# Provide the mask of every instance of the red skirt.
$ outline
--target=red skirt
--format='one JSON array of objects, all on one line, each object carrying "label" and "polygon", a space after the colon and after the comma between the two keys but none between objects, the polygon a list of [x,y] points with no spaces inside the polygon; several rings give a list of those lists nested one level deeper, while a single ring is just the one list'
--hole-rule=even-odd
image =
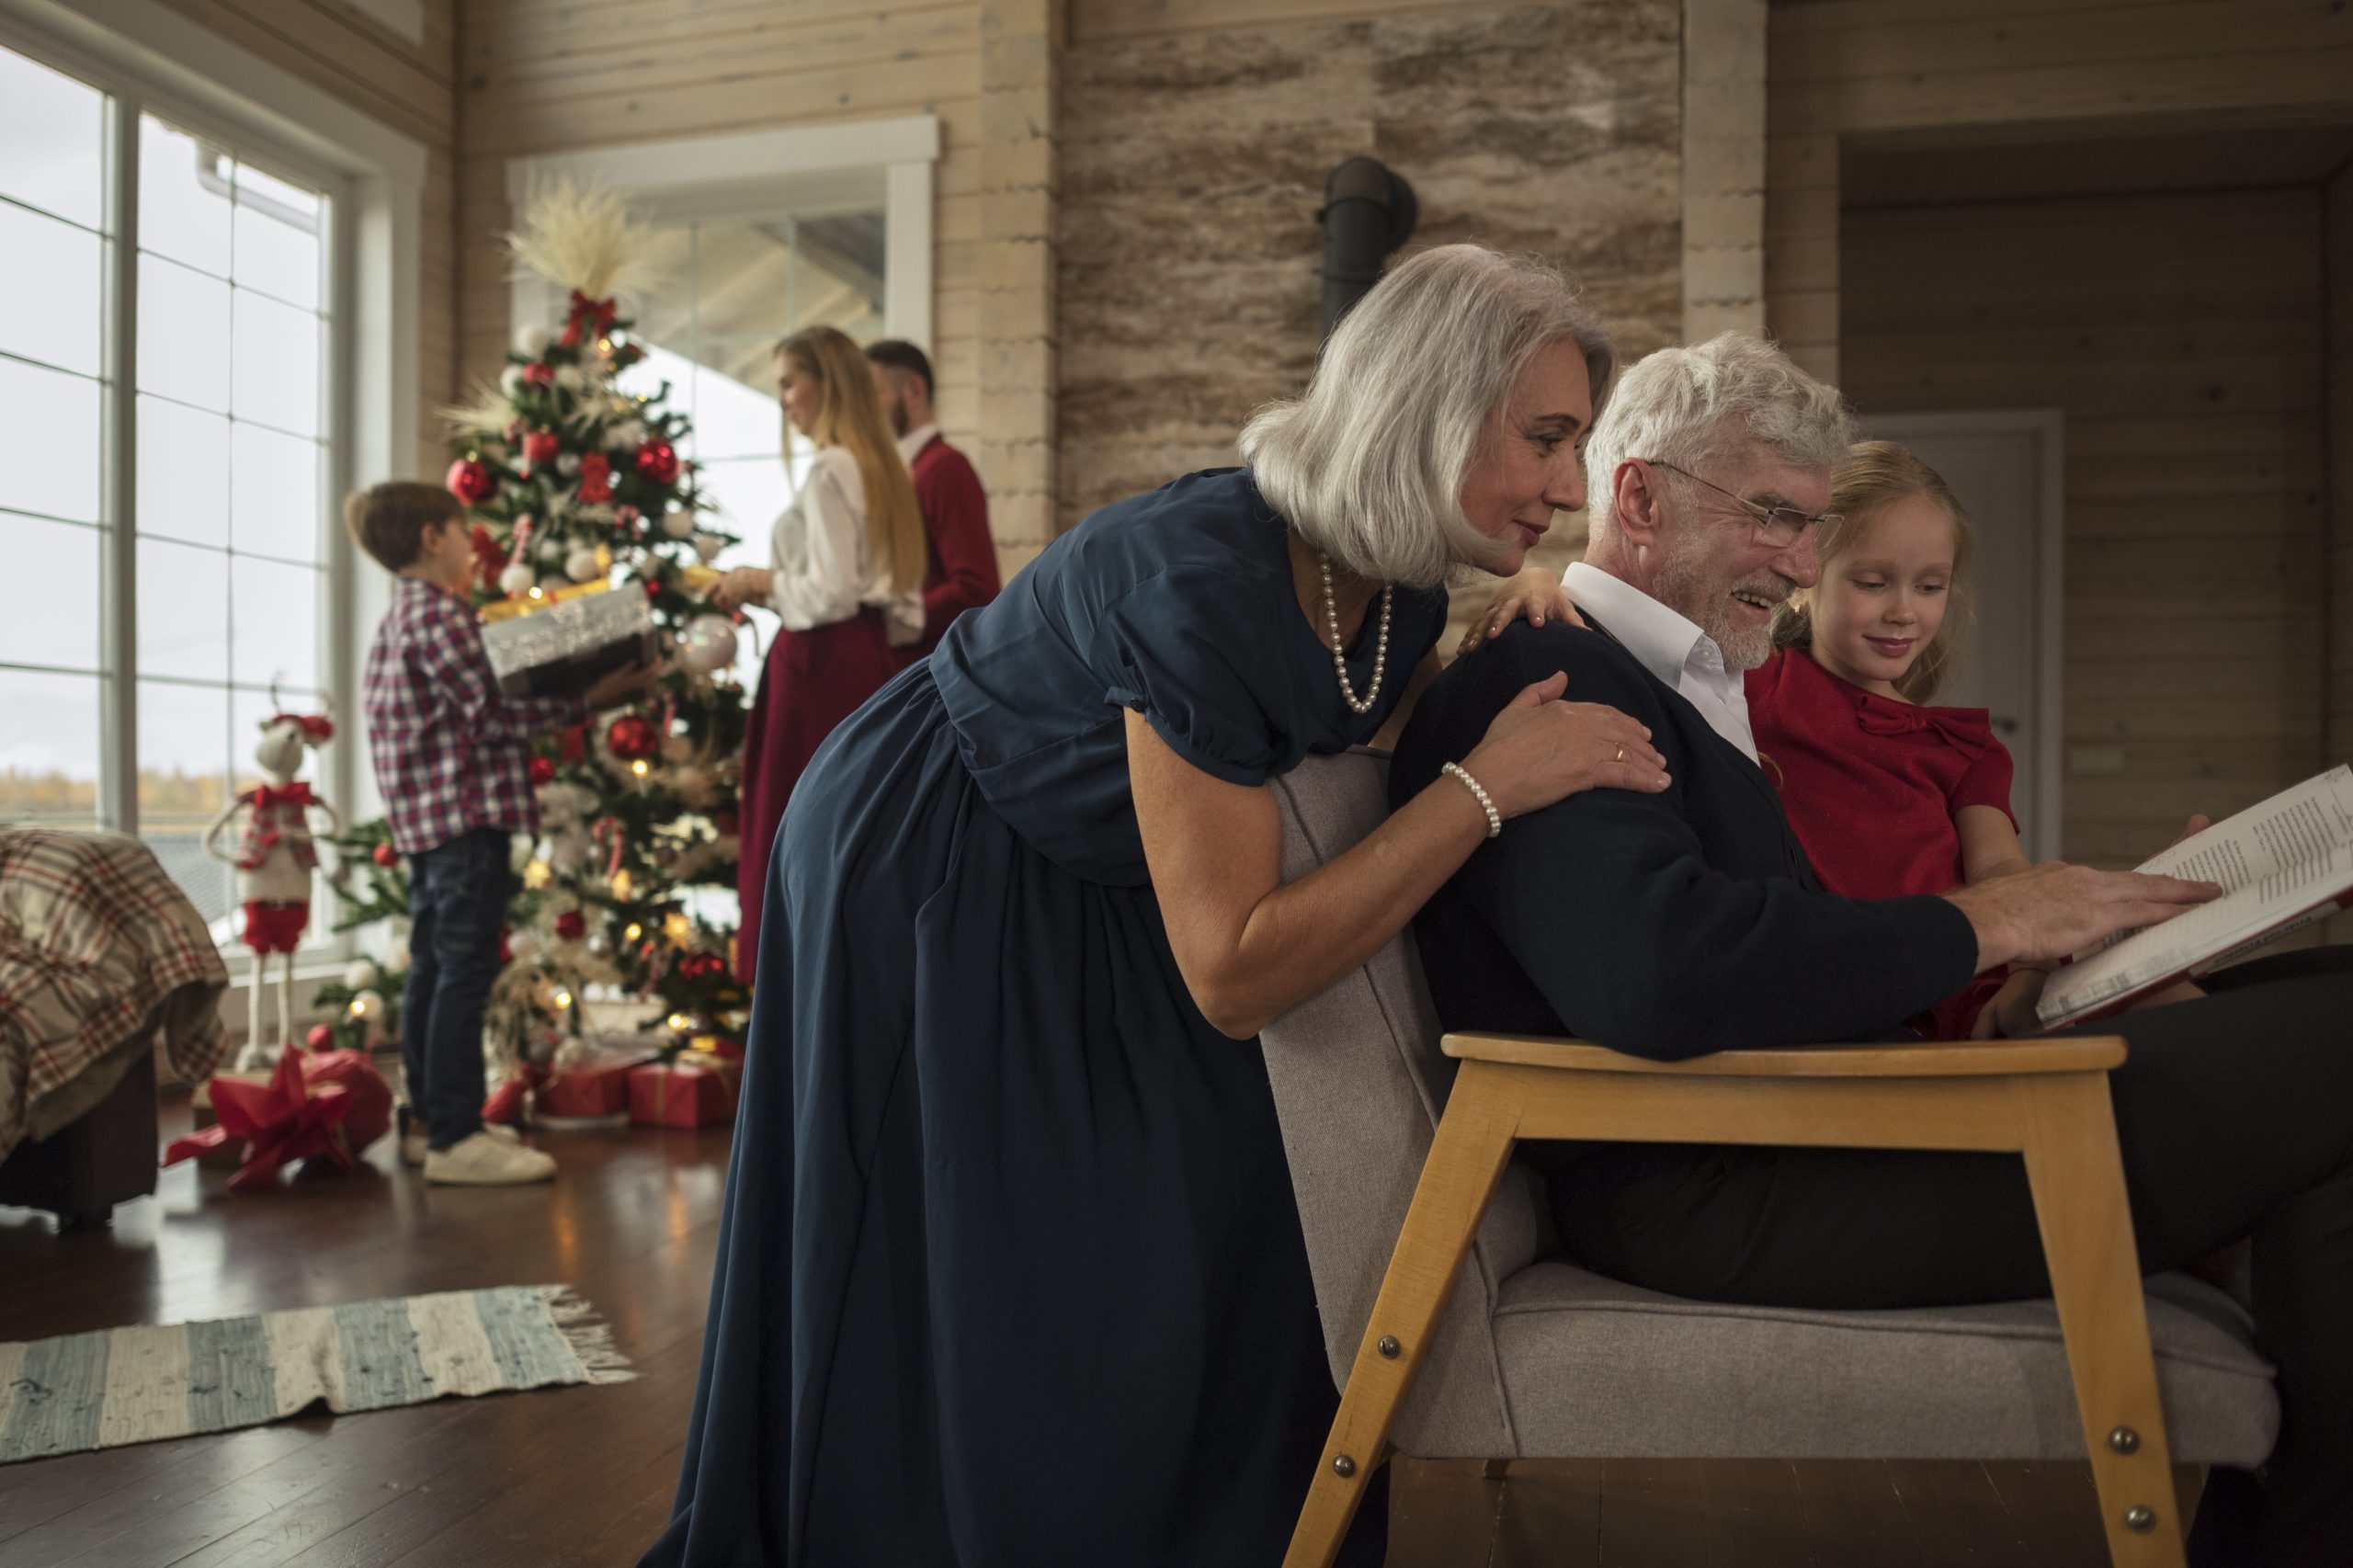
[{"label": "red skirt", "polygon": [[880,613],[870,609],[850,619],[803,631],[779,631],[767,654],[746,733],[742,777],[738,888],[742,910],[736,946],[736,975],[746,987],[754,983],[761,909],[774,840],[790,794],[814,754],[833,730],[899,672],[901,662],[887,639]]}]

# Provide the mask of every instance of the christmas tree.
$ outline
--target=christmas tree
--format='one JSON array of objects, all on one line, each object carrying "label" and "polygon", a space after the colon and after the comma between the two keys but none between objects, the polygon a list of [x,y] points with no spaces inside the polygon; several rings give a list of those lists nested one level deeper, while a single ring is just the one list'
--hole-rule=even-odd
[{"label": "christmas tree", "polygon": [[[580,1005],[593,984],[658,1005],[647,1023],[662,1048],[739,1049],[748,1000],[731,965],[740,754],[748,715],[734,673],[735,626],[699,597],[718,575],[707,563],[733,540],[708,525],[693,464],[678,455],[688,420],[666,406],[669,386],[640,397],[619,392],[615,377],[643,358],[616,301],[648,281],[638,273],[646,236],[615,197],[559,183],[534,191],[509,244],[518,262],[569,292],[561,326],[526,329],[495,385],[451,414],[456,452],[446,483],[470,510],[476,562],[475,597],[487,621],[527,613],[585,592],[644,594],[664,651],[664,674],[640,702],[537,744],[529,767],[542,821],[507,912],[506,967],[494,990],[485,1029],[494,1051],[511,1062],[543,1064],[579,1031]],[[407,915],[406,876],[381,822],[358,824],[338,841],[339,931]],[[375,1016],[396,1010],[356,969],[318,1000],[345,1006],[337,1040],[358,1043]]]}]

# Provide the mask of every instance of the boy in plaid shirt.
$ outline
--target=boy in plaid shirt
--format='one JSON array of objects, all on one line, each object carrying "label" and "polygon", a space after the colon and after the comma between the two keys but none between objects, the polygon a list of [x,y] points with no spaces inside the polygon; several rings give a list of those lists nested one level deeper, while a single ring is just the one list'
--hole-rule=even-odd
[{"label": "boy in plaid shirt", "polygon": [[537,833],[538,818],[524,742],[530,735],[583,722],[590,710],[618,704],[645,688],[656,672],[646,666],[609,673],[579,698],[506,699],[498,691],[467,590],[474,571],[471,535],[458,499],[430,483],[393,481],[354,494],[346,501],[346,524],[366,552],[396,575],[392,601],[367,659],[364,702],[371,758],[389,817],[392,848],[411,858],[411,967],[404,985],[402,1044],[410,1105],[402,1150],[431,1183],[503,1185],[547,1179],[554,1171],[552,1159],[480,1120],[484,1086],[482,1028],[487,996],[500,968],[501,930],[511,889],[510,838]]}]

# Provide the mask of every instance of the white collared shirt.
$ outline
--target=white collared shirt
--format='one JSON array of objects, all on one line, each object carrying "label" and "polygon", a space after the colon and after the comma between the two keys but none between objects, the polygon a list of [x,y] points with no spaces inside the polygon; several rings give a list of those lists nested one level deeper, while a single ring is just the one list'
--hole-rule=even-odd
[{"label": "white collared shirt", "polygon": [[936,422],[919,426],[898,437],[897,444],[903,459],[911,468],[915,457],[940,433]]},{"label": "white collared shirt", "polygon": [[1714,732],[1755,762],[1757,755],[1746,705],[1744,673],[1728,669],[1721,648],[1697,624],[1634,586],[1582,561],[1570,566],[1563,578],[1563,590],[1576,606],[1589,609],[1650,673],[1690,701]]}]

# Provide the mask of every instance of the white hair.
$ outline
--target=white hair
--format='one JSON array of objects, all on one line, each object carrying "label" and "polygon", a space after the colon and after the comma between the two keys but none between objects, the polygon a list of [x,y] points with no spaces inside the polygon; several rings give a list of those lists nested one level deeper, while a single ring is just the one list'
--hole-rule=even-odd
[{"label": "white hair", "polygon": [[1749,447],[1761,447],[1790,465],[1828,473],[1843,460],[1855,437],[1852,416],[1837,391],[1804,371],[1768,339],[1733,330],[1696,346],[1663,348],[1647,356],[1625,371],[1606,415],[1598,418],[1586,450],[1592,493],[1589,507],[1589,537],[1597,540],[1609,527],[1614,508],[1614,474],[1629,457],[1673,464],[1694,474],[1716,460],[1743,455]]},{"label": "white hair", "polygon": [[1426,251],[1399,265],[1348,312],[1327,341],[1304,396],[1267,404],[1250,418],[1237,443],[1262,493],[1297,532],[1347,570],[1375,580],[1427,589],[1443,582],[1454,564],[1492,561],[1501,548],[1471,527],[1461,506],[1463,480],[1527,366],[1545,346],[1566,339],[1577,345],[1586,364],[1595,409],[1604,406],[1617,355],[1605,330],[1556,268],[1534,257],[1506,256],[1474,244],[1451,244]]}]

